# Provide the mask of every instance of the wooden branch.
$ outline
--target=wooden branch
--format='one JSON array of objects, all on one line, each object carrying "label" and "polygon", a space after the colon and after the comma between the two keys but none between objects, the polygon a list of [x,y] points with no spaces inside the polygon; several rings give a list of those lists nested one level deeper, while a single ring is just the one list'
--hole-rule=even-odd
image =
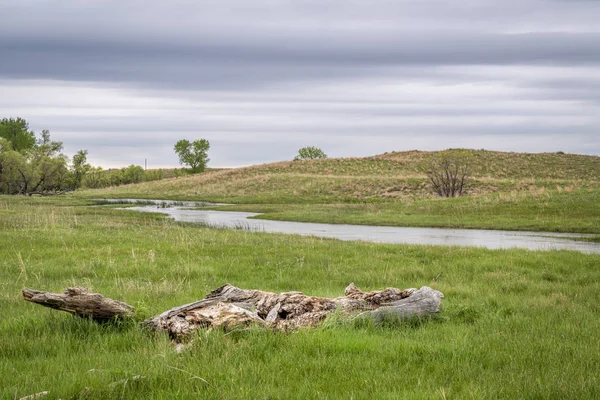
[{"label": "wooden branch", "polygon": [[26,288],[22,291],[24,299],[28,301],[58,310],[64,311],[80,317],[90,318],[99,321],[104,321],[113,319],[116,317],[123,317],[133,315],[134,308],[125,303],[111,299],[97,293],[88,293],[86,289],[81,287],[72,287],[65,290],[64,294],[60,294],[47,292]]}]

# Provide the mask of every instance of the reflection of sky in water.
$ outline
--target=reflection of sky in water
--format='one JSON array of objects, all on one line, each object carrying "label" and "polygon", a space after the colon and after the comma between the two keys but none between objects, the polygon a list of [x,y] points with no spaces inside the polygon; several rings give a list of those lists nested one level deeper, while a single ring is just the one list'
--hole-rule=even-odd
[{"label": "reflection of sky in water", "polygon": [[260,215],[256,213],[201,210],[184,210],[177,207],[165,208],[154,206],[127,208],[131,210],[163,213],[180,222],[194,222],[222,228],[239,228],[255,231],[307,235],[344,240],[355,240],[384,243],[397,243],[439,245],[478,246],[492,249],[511,248],[521,248],[533,250],[543,250],[556,249],[575,250],[590,253],[600,253],[600,243],[570,240],[574,237],[590,237],[595,235],[559,233],[503,231],[487,230],[398,227],[392,227],[294,222],[248,219],[248,217]]}]

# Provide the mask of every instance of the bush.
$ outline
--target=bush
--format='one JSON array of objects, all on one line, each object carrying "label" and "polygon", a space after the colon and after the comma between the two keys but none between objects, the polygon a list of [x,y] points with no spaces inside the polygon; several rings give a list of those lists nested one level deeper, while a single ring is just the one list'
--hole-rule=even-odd
[{"label": "bush", "polygon": [[472,155],[466,151],[460,150],[447,150],[438,153],[433,156],[429,164],[427,173],[433,192],[442,197],[457,197],[463,194],[469,175],[469,166]]}]

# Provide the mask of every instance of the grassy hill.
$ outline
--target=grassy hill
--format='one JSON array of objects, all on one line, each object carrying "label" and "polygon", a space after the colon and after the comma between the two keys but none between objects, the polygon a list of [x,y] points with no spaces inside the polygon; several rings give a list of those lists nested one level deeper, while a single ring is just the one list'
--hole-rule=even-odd
[{"label": "grassy hill", "polygon": [[[377,202],[399,199],[421,198],[431,196],[425,172],[429,162],[437,152],[409,151],[405,152],[393,152],[365,158],[345,158],[299,161],[287,161],[235,169],[208,172],[203,174],[83,192],[85,197],[117,197],[197,199],[234,203],[275,203],[279,204],[300,203]],[[501,191],[534,191],[547,189],[569,191],[580,188],[597,188],[600,175],[600,157],[570,154],[548,153],[533,154],[500,152],[481,150],[469,150],[472,156],[471,165],[471,176],[468,194],[483,194]]]}]

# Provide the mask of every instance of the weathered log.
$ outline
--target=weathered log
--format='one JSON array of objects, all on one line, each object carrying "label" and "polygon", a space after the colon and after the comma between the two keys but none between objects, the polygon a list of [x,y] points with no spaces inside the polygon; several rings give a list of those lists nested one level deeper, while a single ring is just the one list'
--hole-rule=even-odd
[{"label": "weathered log", "polygon": [[[388,288],[380,291],[363,292],[351,283],[345,290],[343,297],[329,298],[305,295],[301,292],[289,292],[279,293],[242,289],[228,284],[212,291],[202,300],[173,308],[144,321],[143,325],[155,331],[168,332],[174,340],[180,342],[196,330],[204,328],[220,328],[226,330],[252,325],[260,325],[284,331],[301,327],[314,327],[324,320],[330,313],[337,312],[344,316],[371,319],[377,324],[389,317],[402,319],[421,316],[439,312],[440,300],[444,294],[428,287],[405,289]],[[82,317],[86,317],[102,321],[133,314],[134,309],[125,303],[107,298],[97,293],[88,293],[83,287],[66,288],[65,294],[48,293],[31,289],[22,289],[25,300]]]},{"label": "weathered log", "polygon": [[241,289],[228,284],[216,289],[207,295],[205,299],[168,310],[159,315],[144,321],[144,325],[156,331],[167,331],[172,338],[178,341],[184,338],[194,331],[201,328],[223,328],[227,330],[242,326],[254,324],[266,326],[281,330],[316,326],[330,314],[337,311],[346,316],[353,316],[357,315],[361,318],[371,318],[378,324],[388,315],[398,318],[409,318],[438,312],[442,293],[429,288],[399,290],[395,288],[389,288],[381,291],[363,292],[353,284],[347,286],[344,297],[328,298],[304,295],[300,292],[292,292],[276,293]]},{"label": "weathered log", "polygon": [[133,315],[134,308],[125,303],[111,299],[97,293],[88,293],[86,288],[78,287],[66,288],[64,294],[62,294],[40,291],[27,288],[23,289],[22,293],[25,300],[51,308],[67,312],[80,317],[90,318],[99,321],[105,321],[110,320],[116,317],[123,317]]}]

